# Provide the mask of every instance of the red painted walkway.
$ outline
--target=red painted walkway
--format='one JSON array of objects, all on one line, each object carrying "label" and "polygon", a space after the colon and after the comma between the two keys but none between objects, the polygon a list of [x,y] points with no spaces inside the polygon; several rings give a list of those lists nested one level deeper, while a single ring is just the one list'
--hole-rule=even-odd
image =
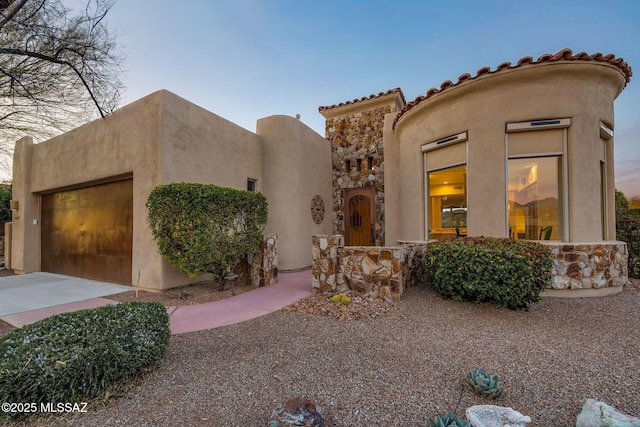
[{"label": "red painted walkway", "polygon": [[[280,273],[276,284],[246,292],[223,300],[201,304],[167,308],[170,315],[170,325],[172,334],[178,334],[192,332],[224,326],[245,321],[274,312],[311,294],[311,269],[297,272]],[[97,307],[114,303],[114,301],[104,298],[92,298],[86,300],[3,316],[0,319],[16,327],[20,327],[53,315],[83,309]]]}]

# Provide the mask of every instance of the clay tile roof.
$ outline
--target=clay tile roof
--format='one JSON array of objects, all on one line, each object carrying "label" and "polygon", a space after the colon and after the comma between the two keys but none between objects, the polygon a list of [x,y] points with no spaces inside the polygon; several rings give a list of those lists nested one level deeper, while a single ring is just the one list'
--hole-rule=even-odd
[{"label": "clay tile roof", "polygon": [[317,109],[320,111],[328,110],[346,105],[354,104],[360,102],[380,97],[394,93],[399,93],[401,97],[403,104],[406,104],[406,100],[401,88],[397,88],[391,89],[385,92],[380,92],[377,94],[371,94],[370,96],[352,100],[341,103],[328,106],[321,106]]},{"label": "clay tile roof", "polygon": [[[599,52],[593,54],[589,54],[585,52],[580,52],[574,55],[571,49],[565,48],[554,54],[543,54],[536,61],[530,56],[523,56],[514,66],[509,62],[502,62],[493,72],[490,67],[484,66],[477,71],[475,77],[466,72],[458,77],[458,81],[454,83],[448,80],[441,84],[440,89],[432,88],[427,91],[425,95],[418,96],[415,100],[405,104],[404,108],[399,112],[394,121],[393,126],[394,128],[403,115],[411,109],[423,101],[440,92],[445,91],[464,82],[473,80],[481,76],[496,73],[503,70],[514,69],[526,64],[536,64],[548,62],[565,61],[586,61],[605,62],[617,67],[624,74],[627,84],[632,76],[632,69],[623,58],[617,58],[612,53],[604,55]],[[336,107],[321,107],[321,109]]]}]

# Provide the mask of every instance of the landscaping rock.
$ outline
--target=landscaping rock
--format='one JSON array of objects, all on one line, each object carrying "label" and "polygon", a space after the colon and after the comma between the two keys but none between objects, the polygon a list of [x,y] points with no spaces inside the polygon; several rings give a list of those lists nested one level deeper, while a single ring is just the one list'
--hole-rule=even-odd
[{"label": "landscaping rock", "polygon": [[301,397],[297,397],[286,402],[282,407],[273,411],[269,421],[268,427],[293,427],[297,426],[312,427],[324,427],[325,423],[321,413],[321,408],[316,405],[314,401]]},{"label": "landscaping rock", "polygon": [[473,427],[525,427],[526,424],[531,423],[531,418],[520,413],[509,407],[503,407],[491,405],[478,405],[467,408],[466,412],[466,416]]},{"label": "landscaping rock", "polygon": [[576,427],[640,427],[640,418],[629,416],[617,410],[613,407],[603,402],[597,401],[593,399],[587,399],[580,414],[578,416],[576,422]]}]

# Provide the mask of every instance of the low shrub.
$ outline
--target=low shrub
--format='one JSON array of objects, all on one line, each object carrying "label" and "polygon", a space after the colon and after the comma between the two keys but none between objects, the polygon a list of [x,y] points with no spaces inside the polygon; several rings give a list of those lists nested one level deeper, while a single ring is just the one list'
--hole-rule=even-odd
[{"label": "low shrub", "polygon": [[628,252],[628,276],[632,278],[640,279],[640,209],[630,209],[623,212],[617,212],[616,229],[616,239],[626,243]]},{"label": "low shrub", "polygon": [[331,297],[331,301],[335,304],[340,305],[350,305],[351,303],[351,298],[344,294],[345,293],[340,293]]},{"label": "low shrub", "polygon": [[[138,373],[142,368],[155,364],[165,353],[170,339],[169,318],[165,307],[159,303],[129,302],[52,316],[35,323],[14,330],[0,339],[0,402],[30,402],[38,405],[42,403],[87,401],[104,393],[110,387]],[[21,414],[4,413],[4,417],[15,417]]]},{"label": "low shrub", "polygon": [[499,307],[507,307],[511,309],[527,309],[530,304],[539,301],[541,292],[551,284],[553,260],[551,250],[542,244],[525,240],[516,241],[504,238],[474,237],[431,243],[424,258],[430,282],[442,297],[463,301],[490,302]]}]

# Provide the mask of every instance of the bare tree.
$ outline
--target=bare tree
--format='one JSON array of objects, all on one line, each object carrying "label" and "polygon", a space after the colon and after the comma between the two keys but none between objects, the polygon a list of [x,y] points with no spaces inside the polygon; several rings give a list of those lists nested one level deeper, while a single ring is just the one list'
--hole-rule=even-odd
[{"label": "bare tree", "polygon": [[0,153],[9,154],[16,140],[26,135],[42,140],[71,129],[82,123],[110,114],[120,101],[122,85],[122,57],[115,38],[106,24],[105,17],[113,5],[114,0],[87,0],[87,5],[82,11],[75,12],[65,6],[61,0],[0,0]]}]

